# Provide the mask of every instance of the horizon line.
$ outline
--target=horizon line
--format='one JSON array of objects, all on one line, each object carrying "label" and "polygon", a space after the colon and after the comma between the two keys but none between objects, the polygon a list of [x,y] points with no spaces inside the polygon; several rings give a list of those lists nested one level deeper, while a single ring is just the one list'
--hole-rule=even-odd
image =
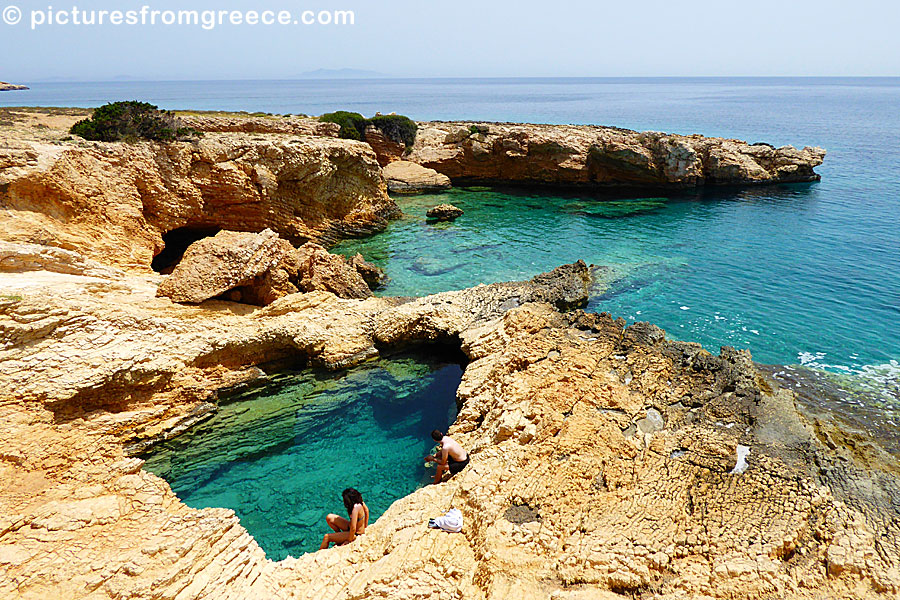
[{"label": "horizon line", "polygon": [[190,82],[221,82],[288,81],[292,82],[305,81],[411,81],[434,80],[633,80],[663,80],[667,79],[722,80],[806,79],[811,80],[842,79],[900,79],[900,75],[657,75],[635,76],[547,76],[543,75],[525,76],[426,76],[428,77],[383,75],[370,77],[305,77],[301,76],[282,78],[221,78],[199,79],[182,78],[176,79],[164,79],[121,77],[106,79],[70,79],[63,77],[53,77],[36,79],[4,80],[10,83],[21,81],[25,83],[135,83]]}]

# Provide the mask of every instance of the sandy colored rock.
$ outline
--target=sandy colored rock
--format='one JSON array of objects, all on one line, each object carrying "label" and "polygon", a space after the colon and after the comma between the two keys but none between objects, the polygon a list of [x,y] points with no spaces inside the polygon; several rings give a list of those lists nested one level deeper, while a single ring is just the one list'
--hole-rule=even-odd
[{"label": "sandy colored rock", "polygon": [[[819,440],[826,424],[810,425],[795,408],[792,395],[762,379],[747,353],[727,348],[715,357],[696,344],[668,341],[657,327],[579,311],[562,314],[544,300],[569,302],[588,269],[576,263],[526,283],[495,284],[408,301],[380,298],[345,300],[326,292],[289,295],[262,309],[215,301],[187,307],[154,295],[160,276],[133,276],[98,284],[97,278],[50,272],[0,273],[0,287],[17,295],[0,298],[0,436],[0,596],[21,598],[457,598],[465,600],[627,598],[893,598],[900,592],[900,517],[895,500],[900,489],[890,456],[858,468],[851,450],[831,449]],[[130,455],[208,410],[216,390],[261,377],[253,365],[291,355],[334,368],[358,363],[385,350],[424,340],[455,340],[469,360],[458,393],[462,408],[450,433],[470,451],[471,464],[456,477],[399,499],[352,545],[269,562],[230,509],[190,509],[178,500],[165,481],[141,469],[142,461]],[[427,520],[453,506],[463,511],[464,531],[453,535],[427,529]],[[751,448],[744,474],[732,474],[739,445]]]},{"label": "sandy colored rock", "polygon": [[372,149],[364,143],[327,137],[272,133],[207,133],[197,142],[152,143],[110,143],[86,142],[70,136],[66,128],[78,115],[61,115],[50,127],[32,118],[54,109],[30,109],[21,113],[7,110],[13,124],[0,126],[4,142],[0,152],[0,240],[49,245],[80,253],[86,258],[121,267],[149,270],[152,258],[164,249],[163,235],[181,228],[210,229],[259,232],[268,227],[297,246],[310,240],[332,242],[344,236],[379,230],[397,213]]},{"label": "sandy colored rock", "polygon": [[13,91],[28,90],[29,88],[25,86],[0,81],[0,92],[5,91]]},{"label": "sandy colored rock", "polygon": [[184,126],[192,128],[202,132],[223,132],[281,134],[330,137],[335,138],[339,137],[340,126],[333,123],[324,123],[314,118],[292,116],[288,117],[278,116],[230,115],[178,114]]},{"label": "sandy colored rock", "polygon": [[172,273],[163,280],[156,295],[169,297],[176,302],[197,304],[240,286],[245,286],[281,263],[289,252],[293,252],[293,247],[268,228],[258,234],[243,232],[222,231],[213,237],[197,241],[188,248],[183,257]]},{"label": "sandy colored rock", "polygon": [[590,126],[452,122],[420,123],[415,145],[405,159],[445,174],[452,180],[466,182],[540,184],[583,187],[642,186],[678,188],[706,185],[750,184],[815,181],[820,177],[812,170],[823,162],[825,153],[821,148],[809,147],[799,150],[789,146],[778,148],[765,144],[749,144],[739,140],[678,135],[655,132],[639,132],[612,127]]},{"label": "sandy colored rock", "polygon": [[329,253],[325,248],[314,243],[309,242],[297,250],[298,277],[298,287],[305,292],[318,291],[325,291],[330,292],[341,298],[366,298],[372,296],[372,291],[360,272],[342,256]]},{"label": "sandy colored rock", "polygon": [[453,221],[465,213],[457,207],[450,204],[440,204],[428,210],[426,214],[428,218],[441,222],[448,221]]},{"label": "sandy colored rock", "polygon": [[368,285],[371,290],[375,290],[382,287],[387,283],[388,277],[383,269],[372,263],[366,261],[362,255],[357,253],[348,260],[348,264],[356,270]]},{"label": "sandy colored rock", "polygon": [[85,258],[76,252],[53,247],[35,244],[15,243],[0,241],[0,272],[46,271],[53,272],[113,279],[122,277],[123,273],[119,270]]},{"label": "sandy colored rock", "polygon": [[417,193],[449,189],[451,185],[450,178],[436,171],[405,160],[397,160],[384,166],[383,171],[388,184],[389,191],[397,193]]},{"label": "sandy colored rock", "polygon": [[379,129],[372,125],[366,127],[364,138],[368,144],[372,147],[376,154],[379,163],[382,167],[386,167],[392,163],[403,160],[403,157],[406,152],[406,147],[405,143],[395,141],[387,136]]}]

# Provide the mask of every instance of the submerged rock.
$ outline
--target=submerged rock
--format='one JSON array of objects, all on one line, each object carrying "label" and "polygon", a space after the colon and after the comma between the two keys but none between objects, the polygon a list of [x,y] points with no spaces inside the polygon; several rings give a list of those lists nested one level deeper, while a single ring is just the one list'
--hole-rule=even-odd
[{"label": "submerged rock", "polygon": [[410,194],[445,190],[451,188],[451,182],[448,177],[432,169],[426,168],[412,162],[399,160],[390,163],[382,168],[387,182],[389,191],[397,193],[406,193]]},{"label": "submerged rock", "polygon": [[427,211],[426,216],[430,219],[440,222],[447,221],[452,221],[463,215],[464,211],[450,204],[441,204]]}]

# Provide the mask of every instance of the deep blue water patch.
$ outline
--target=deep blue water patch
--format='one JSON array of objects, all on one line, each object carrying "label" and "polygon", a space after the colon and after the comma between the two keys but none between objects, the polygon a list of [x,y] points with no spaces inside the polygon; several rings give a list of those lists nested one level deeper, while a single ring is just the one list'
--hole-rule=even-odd
[{"label": "deep blue water patch", "polygon": [[434,447],[429,434],[435,428],[446,430],[456,416],[456,391],[463,371],[459,365],[407,357],[377,360],[338,374],[310,370],[273,376],[264,386],[234,394],[221,400],[218,414],[187,433],[157,448],[147,460],[144,468],[166,479],[180,499],[193,508],[220,507],[233,509],[270,559],[277,560],[316,550],[327,528],[324,519],[328,512],[344,514],[340,493],[346,486],[359,489],[370,509],[372,523],[395,501],[429,481],[422,459]]}]

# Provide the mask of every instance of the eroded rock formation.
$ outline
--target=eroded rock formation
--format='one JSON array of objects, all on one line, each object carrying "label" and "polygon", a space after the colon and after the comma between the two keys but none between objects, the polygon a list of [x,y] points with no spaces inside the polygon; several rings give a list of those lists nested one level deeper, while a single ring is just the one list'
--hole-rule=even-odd
[{"label": "eroded rock formation", "polygon": [[[267,228],[260,233],[221,231],[213,237],[205,238],[191,244],[173,272],[163,280],[156,294],[180,303],[198,304],[211,298],[225,295],[228,300],[261,306],[269,305],[281,297],[299,292],[328,291],[341,298],[366,298],[372,296],[371,290],[382,284],[385,278],[383,271],[357,254],[348,261],[343,256],[329,253],[323,246],[310,242],[297,249]],[[2,246],[0,246],[0,269],[2,266]]]},{"label": "eroded rock formation", "polygon": [[401,161],[406,151],[406,145],[402,142],[397,142],[386,135],[377,127],[370,125],[366,128],[364,137],[366,141],[374,150],[382,167],[387,166],[394,162]]},{"label": "eroded rock formation", "polygon": [[188,114],[182,114],[178,116],[185,127],[189,127],[202,132],[226,132],[280,134],[285,134],[309,136],[319,136],[337,138],[341,129],[338,124],[321,122],[315,118],[287,116],[264,116]]},{"label": "eroded rock formation", "polygon": [[[293,139],[284,133],[260,133],[261,121],[250,133],[221,129],[196,144],[88,144],[63,141],[59,122],[0,147],[0,239],[0,515],[0,598],[238,598],[535,599],[718,598],[888,598],[900,596],[900,482],[895,460],[869,444],[862,459],[852,442],[820,414],[811,425],[796,408],[793,396],[759,374],[748,353],[725,348],[715,357],[696,344],[668,341],[661,329],[576,310],[587,301],[592,269],[581,261],[525,282],[499,283],[414,299],[383,298],[343,299],[330,291],[346,275],[360,289],[379,277],[359,256],[346,261],[311,243],[295,251],[271,232],[247,235],[253,242],[211,254],[235,253],[244,270],[219,269],[211,284],[269,296],[265,308],[214,299],[187,306],[156,295],[165,278],[146,269],[165,233],[185,226],[275,232],[295,243],[375,227],[393,210],[371,148],[320,134]],[[143,470],[139,454],[215,412],[217,392],[264,376],[259,364],[286,360],[337,369],[360,363],[388,349],[434,343],[457,345],[469,360],[458,393],[461,411],[450,433],[470,449],[471,465],[448,481],[401,498],[355,542],[343,547],[271,563],[230,509],[188,509],[165,481]],[[639,134],[606,128],[425,124],[413,155],[474,179],[557,183],[682,185],[810,180],[823,154],[694,137]],[[427,520],[453,506],[464,512],[464,533],[452,535],[426,528]],[[214,245],[239,234],[224,232],[200,245]],[[117,270],[109,262],[144,270]]]},{"label": "eroded rock formation", "polygon": [[[406,301],[391,299],[342,300],[324,291],[285,296],[263,310],[217,301],[186,307],[156,296],[157,275],[104,280],[65,273],[0,273],[6,296],[0,297],[0,433],[4,440],[0,463],[0,595],[21,598],[466,598],[748,598],[895,597],[900,589],[897,475],[870,458],[867,471],[825,447],[794,407],[792,396],[759,376],[747,353],[726,349],[714,357],[695,344],[667,341],[663,331],[645,323],[629,326],[608,316],[556,310],[586,301],[589,269],[582,263],[563,267],[531,282],[496,284]],[[215,390],[261,376],[258,363],[293,356],[336,368],[357,363],[387,348],[424,341],[456,341],[470,361],[458,393],[462,408],[451,433],[471,450],[472,464],[457,477],[399,500],[352,545],[271,563],[229,509],[193,510],[180,503],[163,480],[141,469],[141,460],[128,455],[182,430],[215,408]],[[460,535],[428,530],[427,519],[453,506],[462,509],[466,526]],[[749,449],[746,470],[736,469],[743,448]]]},{"label": "eroded rock formation", "polygon": [[814,181],[820,179],[813,169],[824,161],[825,150],[809,147],[799,150],[789,146],[775,148],[767,144],[750,144],[737,140],[634,131],[610,127],[449,122],[420,123],[415,145],[406,159],[445,174],[454,181],[492,183],[539,184],[589,187],[638,186],[676,188],[729,184],[752,184]]},{"label": "eroded rock formation", "polygon": [[259,233],[222,231],[214,236],[197,241],[190,246],[173,272],[163,280],[156,295],[169,297],[176,302],[196,304],[222,294],[237,287],[246,286],[281,264],[294,249],[291,245],[268,228]]},{"label": "eroded rock formation", "polygon": [[116,266],[149,270],[152,258],[164,249],[163,235],[173,231],[219,229],[259,232],[268,227],[297,246],[310,240],[325,242],[382,228],[397,212],[371,147],[363,143],[316,135],[299,136],[280,133],[206,133],[198,142],[152,143],[101,143],[72,140],[65,127],[78,117],[48,119],[42,129],[26,123],[31,112],[22,117],[24,125],[5,125],[0,128],[6,138],[0,150],[0,238],[8,241],[52,245]]},{"label": "eroded rock formation", "polygon": [[382,169],[387,180],[389,191],[406,194],[445,190],[451,188],[451,182],[448,176],[439,173],[433,169],[429,169],[408,161],[397,160],[388,164]]}]

